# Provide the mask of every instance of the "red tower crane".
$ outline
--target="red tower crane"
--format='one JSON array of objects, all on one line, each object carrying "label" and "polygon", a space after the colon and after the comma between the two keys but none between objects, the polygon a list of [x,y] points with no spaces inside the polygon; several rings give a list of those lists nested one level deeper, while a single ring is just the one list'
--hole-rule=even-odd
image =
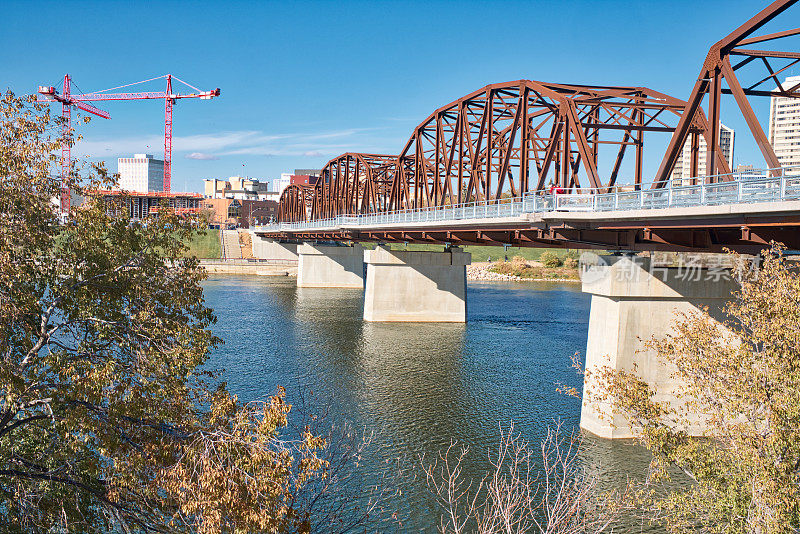
[{"label": "red tower crane", "polygon": [[[42,95],[44,101],[54,101],[62,103],[62,115],[64,119],[63,130],[65,134],[69,132],[71,127],[71,109],[73,105],[85,111],[104,118],[110,118],[109,114],[90,103],[99,101],[165,99],[164,173],[163,186],[164,192],[169,192],[171,188],[172,119],[173,107],[178,99],[191,98],[210,99],[220,95],[220,89],[203,91],[169,74],[147,80],[92,93],[82,94],[72,94],[71,89],[71,77],[67,74],[64,78],[63,94],[59,94],[53,86],[40,86],[38,92]],[[166,78],[166,91],[113,93],[109,91],[161,79]],[[65,137],[62,146],[62,179],[66,180],[69,173],[71,158],[70,146]],[[196,91],[191,93],[174,93],[172,86],[173,79]],[[68,211],[70,202],[69,191],[63,188],[61,202],[62,210]]]}]

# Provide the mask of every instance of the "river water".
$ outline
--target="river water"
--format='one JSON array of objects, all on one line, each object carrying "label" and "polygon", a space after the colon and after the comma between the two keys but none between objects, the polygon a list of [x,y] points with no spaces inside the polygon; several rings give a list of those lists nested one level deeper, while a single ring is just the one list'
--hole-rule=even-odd
[{"label": "river water", "polygon": [[[218,315],[215,332],[225,343],[213,353],[209,366],[224,369],[222,377],[245,402],[274,393],[277,385],[285,386],[289,403],[303,399],[306,410],[316,413],[327,412],[331,421],[345,421],[374,433],[366,458],[358,465],[364,480],[370,480],[380,467],[399,459],[413,471],[421,454],[430,459],[454,440],[469,446],[473,455],[466,465],[467,474],[476,476],[487,468],[487,448],[497,444],[500,428],[507,428],[511,421],[524,438],[538,444],[548,427],[560,422],[567,433],[579,429],[580,401],[555,391],[559,384],[581,388],[582,380],[570,366],[570,355],[585,352],[590,299],[577,284],[541,282],[519,283],[468,283],[467,324],[369,323],[362,322],[363,292],[356,290],[296,288],[294,280],[249,276],[210,277],[204,284],[207,303]],[[628,442],[616,443],[585,436],[582,455],[585,462],[612,484],[628,475],[642,476],[648,459],[640,448]],[[394,501],[403,532],[434,532],[440,515],[422,477],[404,479],[403,493]]]}]

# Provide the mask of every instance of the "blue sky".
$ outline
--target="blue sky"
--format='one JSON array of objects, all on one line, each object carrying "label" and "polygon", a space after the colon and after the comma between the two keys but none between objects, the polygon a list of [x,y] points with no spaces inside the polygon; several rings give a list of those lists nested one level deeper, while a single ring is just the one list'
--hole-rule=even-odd
[{"label": "blue sky", "polygon": [[[767,1],[705,1],[413,2],[231,2],[209,1],[181,2],[25,2],[5,0],[0,28],[0,89],[9,88],[19,94],[33,92],[39,84],[57,85],[67,71],[81,90],[89,92],[170,73],[202,89],[221,87],[222,97],[211,101],[185,100],[176,105],[174,120],[173,190],[202,190],[202,179],[242,174],[269,180],[295,168],[317,168],[339,153],[350,151],[398,153],[414,126],[438,107],[487,84],[524,78],[547,81],[611,85],[644,85],[686,99],[709,46],[765,6]],[[81,131],[85,139],[74,152],[106,160],[110,170],[116,171],[116,158],[141,151],[163,156],[163,101],[110,102],[101,106],[112,114],[112,120],[95,119]],[[737,131],[736,163],[764,164],[746,132],[745,124],[731,103],[723,114],[723,121]],[[783,16],[783,28],[800,20],[800,9],[796,6]],[[766,101],[755,107],[765,128],[769,117]],[[656,168],[661,154],[648,154],[646,169]]]}]

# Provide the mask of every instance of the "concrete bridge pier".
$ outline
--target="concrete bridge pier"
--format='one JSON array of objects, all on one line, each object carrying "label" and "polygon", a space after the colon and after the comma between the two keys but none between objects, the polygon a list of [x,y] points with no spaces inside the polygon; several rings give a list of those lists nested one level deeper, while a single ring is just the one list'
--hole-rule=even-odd
[{"label": "concrete bridge pier", "polygon": [[286,243],[261,237],[250,231],[251,237],[253,257],[259,259],[263,259],[293,262],[298,260],[297,247],[299,246],[295,243]]},{"label": "concrete bridge pier", "polygon": [[358,245],[346,246],[326,245],[303,243],[297,247],[298,261],[297,287],[357,288],[362,290],[364,286],[363,246]]},{"label": "concrete bridge pier", "polygon": [[471,261],[471,255],[455,247],[443,252],[413,251],[393,251],[383,247],[364,252],[364,260],[367,265],[367,277],[364,304],[364,321],[380,322],[466,322],[466,267]]},{"label": "concrete bridge pier", "polygon": [[[605,366],[618,370],[635,371],[657,390],[656,400],[669,402],[675,407],[681,402],[676,395],[683,385],[672,376],[674,368],[659,361],[654,352],[645,348],[645,343],[654,337],[661,338],[671,332],[676,320],[676,312],[693,312],[707,305],[709,314],[717,320],[722,320],[722,306],[732,298],[732,293],[737,287],[726,269],[652,267],[649,258],[619,256],[601,258],[601,265],[582,266],[582,291],[591,294],[591,306],[586,354],[584,391],[580,427],[600,437],[614,439],[635,437],[628,422],[609,401],[598,400],[597,394],[601,393],[597,380],[598,371]],[[689,416],[687,431],[692,435],[701,435],[704,429],[702,418],[696,414]]]}]

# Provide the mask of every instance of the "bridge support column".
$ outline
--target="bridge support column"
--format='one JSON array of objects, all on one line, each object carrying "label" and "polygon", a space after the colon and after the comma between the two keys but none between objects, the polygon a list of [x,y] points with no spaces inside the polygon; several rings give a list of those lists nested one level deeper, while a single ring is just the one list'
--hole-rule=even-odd
[{"label": "bridge support column", "polygon": [[298,256],[297,251],[298,245],[294,243],[284,243],[277,241],[260,237],[253,232],[250,232],[251,236],[253,256],[258,259],[264,259],[282,261],[294,262],[298,260]]},{"label": "bridge support column", "polygon": [[363,289],[364,285],[363,248],[359,245],[348,246],[316,245],[304,243],[297,248],[299,258],[298,265],[297,287],[306,287],[351,288]]},{"label": "bridge support column", "polygon": [[458,248],[443,252],[409,251],[392,251],[382,246],[372,250],[367,250],[364,255],[367,266],[367,277],[364,304],[364,320],[378,322],[466,322],[466,267],[471,261],[471,255]]},{"label": "bridge support column", "polygon": [[[659,361],[653,351],[646,349],[644,343],[654,337],[661,338],[670,333],[677,318],[675,312],[694,312],[707,305],[711,317],[721,320],[723,305],[730,300],[737,284],[727,277],[719,276],[727,271],[710,271],[704,268],[675,268],[659,267],[651,269],[649,259],[638,257],[611,257],[606,265],[582,266],[582,291],[591,294],[591,306],[586,354],[584,391],[580,427],[598,436],[611,439],[635,437],[628,422],[610,402],[602,399],[597,373],[605,366],[615,370],[634,371],[657,390],[656,400],[670,402],[675,407],[679,401],[676,396],[682,386],[672,375],[675,368]],[[687,431],[692,435],[700,435],[704,429],[704,422],[698,414],[689,417]]]}]

